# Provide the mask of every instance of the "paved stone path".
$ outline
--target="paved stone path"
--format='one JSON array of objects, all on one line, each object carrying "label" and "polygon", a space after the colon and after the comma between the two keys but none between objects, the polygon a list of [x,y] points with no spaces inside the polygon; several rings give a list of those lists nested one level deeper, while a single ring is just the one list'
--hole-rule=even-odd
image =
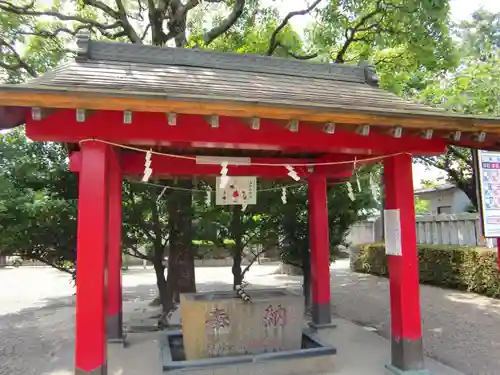
[{"label": "paved stone path", "polygon": [[[0,269],[0,375],[73,375],[72,368],[74,348],[74,290],[67,276],[47,268],[22,268],[18,269]],[[500,301],[469,294],[422,286],[421,291],[424,326],[424,340],[428,355],[466,374],[475,375],[500,375]],[[333,312],[342,317],[376,329],[384,336],[388,336],[389,317],[387,281],[376,277],[351,273],[346,261],[339,261],[334,266],[332,280]],[[154,277],[152,270],[132,269],[124,275],[124,298],[128,307],[133,306],[138,301],[150,300],[155,294]],[[275,266],[253,266],[247,280],[255,287],[284,285],[300,287],[301,278],[271,274]],[[231,268],[201,268],[196,271],[197,282],[201,283],[201,289],[231,288]]]}]

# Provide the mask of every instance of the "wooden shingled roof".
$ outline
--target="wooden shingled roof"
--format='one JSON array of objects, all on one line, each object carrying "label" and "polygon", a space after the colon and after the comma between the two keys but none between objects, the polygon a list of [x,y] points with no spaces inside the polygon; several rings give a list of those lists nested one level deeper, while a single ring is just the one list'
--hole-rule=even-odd
[{"label": "wooden shingled roof", "polygon": [[27,83],[16,85],[0,85],[0,128],[9,128],[23,123],[20,108],[27,107],[76,108],[207,114],[282,119],[294,119],[311,122],[333,122],[350,125],[399,126],[417,129],[435,129],[449,131],[500,133],[500,119],[466,116],[405,100],[378,87],[378,81],[373,67],[363,63],[356,65],[333,64],[263,56],[216,52],[196,49],[183,49],[108,42],[91,40],[87,33],[78,36],[78,53],[75,59]]}]

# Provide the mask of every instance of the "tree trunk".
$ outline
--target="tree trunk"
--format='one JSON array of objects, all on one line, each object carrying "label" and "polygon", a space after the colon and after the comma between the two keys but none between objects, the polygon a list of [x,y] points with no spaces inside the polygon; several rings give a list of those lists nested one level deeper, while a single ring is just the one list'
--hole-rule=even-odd
[{"label": "tree trunk", "polygon": [[192,180],[180,180],[176,185],[180,188],[187,190],[173,191],[170,195],[168,201],[169,225],[169,245],[168,266],[167,283],[173,292],[173,299],[179,303],[179,293],[192,293],[196,292],[194,261],[194,256],[192,242],[192,220],[193,216],[192,203],[192,194],[190,190],[193,186]]},{"label": "tree trunk", "polygon": [[168,285],[164,275],[165,268],[163,264],[165,245],[164,247],[163,232],[161,226],[157,204],[157,197],[156,190],[151,190],[151,208],[154,237],[153,246],[154,246],[154,250],[152,262],[155,270],[156,279],[160,301],[162,306],[163,316],[167,316],[173,309],[173,305],[171,293],[169,291]]},{"label": "tree trunk", "polygon": [[235,289],[237,285],[241,285],[242,281],[241,269],[241,265],[242,259],[241,252],[237,250],[236,246],[234,249],[233,256],[232,275],[233,273],[233,289]]},{"label": "tree trunk", "polygon": [[242,210],[241,206],[233,206],[233,213],[231,221],[231,231],[235,244],[233,250],[233,263],[232,267],[233,281],[233,289],[235,289],[237,285],[241,285],[243,277],[241,268],[243,248],[242,239],[242,221],[241,223]]},{"label": "tree trunk", "polygon": [[165,268],[162,262],[155,259],[153,262],[156,277],[156,281],[159,293],[159,298],[162,306],[162,310],[164,315],[168,315],[173,309],[173,298],[171,288],[169,289],[164,274]]},{"label": "tree trunk", "polygon": [[[472,179],[464,181],[462,180],[455,180],[456,186],[464,192],[467,196],[476,210],[478,210],[478,192],[476,184],[477,178],[476,173],[476,169],[472,167]],[[477,159],[477,155],[473,150],[472,154],[474,159]],[[477,165],[477,161],[474,161],[473,165]]]}]

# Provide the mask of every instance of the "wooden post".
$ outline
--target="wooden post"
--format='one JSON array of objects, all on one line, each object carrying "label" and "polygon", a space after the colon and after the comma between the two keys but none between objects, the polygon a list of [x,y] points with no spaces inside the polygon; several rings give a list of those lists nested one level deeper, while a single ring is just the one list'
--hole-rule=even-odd
[{"label": "wooden post", "polygon": [[419,374],[427,373],[424,369],[424,364],[420,310],[418,256],[417,252],[414,199],[412,173],[412,156],[408,154],[403,154],[388,158],[384,162],[384,173],[386,193],[385,216],[385,240],[388,257],[391,315],[391,364],[386,367],[396,374]]},{"label": "wooden post", "polygon": [[312,175],[308,181],[309,217],[309,232],[311,267],[312,291],[312,326],[318,328],[331,325],[330,302],[331,297],[330,292],[330,262],[328,216],[327,200],[326,179],[324,176]]},{"label": "wooden post", "polygon": [[82,166],[79,177],[78,227],[77,238],[77,280],[76,315],[75,370],[75,375],[106,375],[107,358],[106,341],[105,298],[106,291],[105,278],[107,250],[108,202],[108,161],[111,150],[109,145],[96,142],[86,142],[81,145],[82,153]]},{"label": "wooden post", "polygon": [[108,205],[109,209],[108,226],[108,248],[107,279],[108,283],[107,288],[107,325],[108,341],[113,342],[123,342],[122,293],[121,273],[122,263],[122,248],[121,244],[122,230],[122,175],[120,167],[120,149],[114,149],[109,161],[109,198]]}]

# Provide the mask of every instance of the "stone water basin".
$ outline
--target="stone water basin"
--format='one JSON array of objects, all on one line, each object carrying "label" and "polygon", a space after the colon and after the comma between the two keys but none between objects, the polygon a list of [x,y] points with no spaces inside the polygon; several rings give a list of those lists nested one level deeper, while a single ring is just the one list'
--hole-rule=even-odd
[{"label": "stone water basin", "polygon": [[247,375],[259,374],[284,375],[320,374],[333,371],[333,362],[336,349],[332,346],[323,342],[309,330],[303,330],[301,344],[299,349],[257,354],[249,354],[192,360],[187,360],[184,348],[183,335],[181,331],[170,331],[160,340],[162,357],[163,369],[166,375],[182,374],[187,375],[226,375],[230,374]]},{"label": "stone water basin", "polygon": [[180,305],[184,352],[187,360],[198,360],[217,357],[231,357],[249,354],[257,354],[298,350],[302,348],[303,332],[304,300],[302,295],[285,288],[267,289],[245,290],[252,298],[251,303],[246,303],[236,296],[235,291],[220,291],[186,294],[180,296]]}]

